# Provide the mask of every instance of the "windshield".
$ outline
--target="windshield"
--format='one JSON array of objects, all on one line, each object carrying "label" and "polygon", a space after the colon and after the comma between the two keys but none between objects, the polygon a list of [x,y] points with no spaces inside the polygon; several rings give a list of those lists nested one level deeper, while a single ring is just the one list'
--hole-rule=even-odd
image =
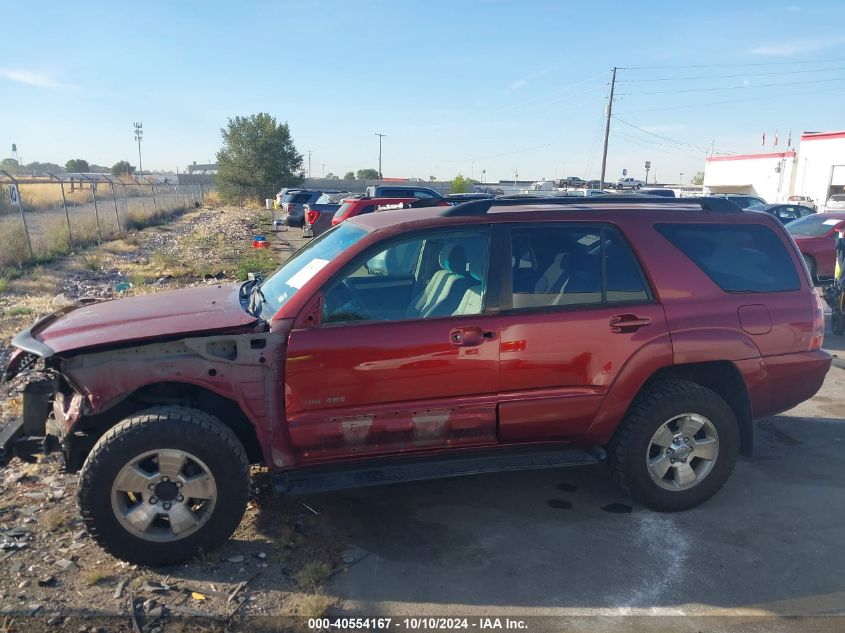
[{"label": "windshield", "polygon": [[844,220],[839,219],[817,214],[814,214],[789,222],[786,227],[789,233],[795,236],[816,237],[825,235],[837,224]]},{"label": "windshield", "polygon": [[835,195],[831,196],[829,200],[832,201],[840,202],[845,201],[845,195]]},{"label": "windshield", "polygon": [[367,231],[350,223],[343,223],[314,239],[298,251],[270,277],[261,284],[263,299],[262,316],[266,319],[270,318],[306,283],[334,258],[366,235]]}]

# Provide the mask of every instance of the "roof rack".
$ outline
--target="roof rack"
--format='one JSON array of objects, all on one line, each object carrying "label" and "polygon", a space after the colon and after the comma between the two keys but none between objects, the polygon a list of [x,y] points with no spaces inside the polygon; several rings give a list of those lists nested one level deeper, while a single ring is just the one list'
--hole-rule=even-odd
[{"label": "roof rack", "polygon": [[592,206],[643,204],[665,207],[687,207],[697,205],[705,212],[724,213],[742,213],[743,211],[739,206],[727,199],[709,196],[685,198],[671,198],[660,196],[632,195],[627,196],[615,195],[589,197],[501,197],[491,200],[480,200],[467,202],[447,208],[440,216],[453,217],[485,215],[494,207],[536,205],[544,205],[565,206],[569,205]]}]

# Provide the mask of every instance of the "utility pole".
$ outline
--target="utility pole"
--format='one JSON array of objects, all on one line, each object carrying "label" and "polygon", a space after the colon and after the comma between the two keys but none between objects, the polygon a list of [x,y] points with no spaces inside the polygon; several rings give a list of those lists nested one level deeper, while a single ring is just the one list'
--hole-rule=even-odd
[{"label": "utility pole", "polygon": [[311,178],[312,174],[311,169],[311,162],[312,150],[308,149],[310,150],[307,150],[308,162],[308,178]]},{"label": "utility pole", "polygon": [[133,123],[135,135],[134,137],[138,144],[139,162],[139,175],[143,174],[141,154],[141,143],[143,135],[142,122],[137,122]]},{"label": "utility pole", "polygon": [[379,176],[379,180],[383,179],[382,166],[382,138],[386,136],[386,134],[380,133],[373,133],[379,137],[379,170],[378,168]]},{"label": "utility pole", "polygon": [[607,109],[606,124],[602,162],[600,182],[600,188],[603,189],[605,180],[608,144],[613,101],[617,68],[613,66],[612,73],[612,78]]},{"label": "utility pole", "polygon": [[325,163],[321,163],[322,171],[322,178],[325,178]]},{"label": "utility pole", "polygon": [[648,184],[648,177],[651,166],[651,161],[646,160],[648,161],[645,161],[645,184]]}]

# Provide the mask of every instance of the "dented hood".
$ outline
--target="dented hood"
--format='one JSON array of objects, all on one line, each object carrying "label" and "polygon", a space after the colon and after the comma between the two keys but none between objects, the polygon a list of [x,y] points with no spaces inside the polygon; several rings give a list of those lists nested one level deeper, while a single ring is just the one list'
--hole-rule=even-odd
[{"label": "dented hood", "polygon": [[93,303],[77,307],[66,308],[41,319],[29,329],[17,335],[12,342],[14,346],[42,356],[103,346],[113,346],[127,343],[232,330],[252,326],[260,320],[243,310],[239,297],[240,284],[199,287]]}]

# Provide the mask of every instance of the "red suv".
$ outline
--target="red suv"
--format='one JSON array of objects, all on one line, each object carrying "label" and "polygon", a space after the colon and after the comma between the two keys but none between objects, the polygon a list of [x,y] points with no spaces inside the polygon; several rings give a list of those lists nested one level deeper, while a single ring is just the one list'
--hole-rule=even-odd
[{"label": "red suv", "polygon": [[832,359],[822,348],[823,312],[800,253],[782,225],[769,214],[743,212],[725,199],[651,199],[622,197],[486,200],[445,208],[425,208],[355,217],[314,239],[264,282],[195,288],[80,306],[49,315],[17,336],[5,377],[42,365],[51,380],[30,383],[24,394],[24,435],[45,435],[44,447],[61,447],[69,470],[80,470],[78,500],[91,536],[117,557],[147,563],[175,562],[219,544],[235,530],[247,503],[250,462],[270,467],[278,491],[303,492],[493,471],[567,466],[605,461],[622,489],[644,505],[663,512],[687,509],[705,501],[727,481],[738,455],[752,453],[752,419],[784,411],[811,397],[821,386]]}]

